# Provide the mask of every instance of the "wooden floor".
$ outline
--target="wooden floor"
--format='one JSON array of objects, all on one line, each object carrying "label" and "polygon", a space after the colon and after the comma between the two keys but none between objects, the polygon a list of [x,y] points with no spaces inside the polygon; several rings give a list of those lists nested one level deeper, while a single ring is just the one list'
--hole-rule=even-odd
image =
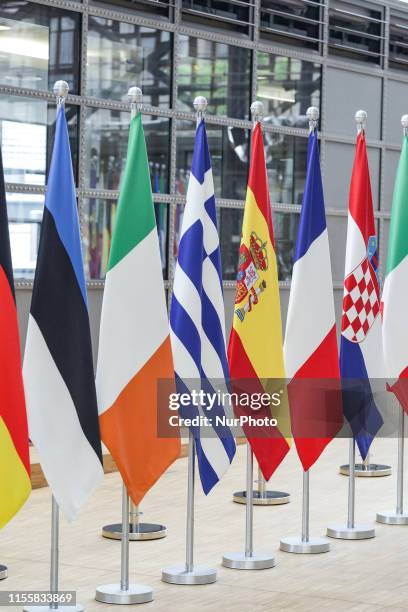
[{"label": "wooden floor", "polygon": [[[377,525],[377,537],[373,540],[354,542],[333,540],[331,553],[318,555],[294,555],[278,551],[280,537],[300,534],[302,475],[295,452],[291,452],[271,481],[272,488],[290,491],[293,501],[285,506],[254,508],[254,549],[274,552],[277,563],[274,569],[249,572],[221,568],[220,562],[223,552],[243,549],[244,518],[245,508],[231,501],[232,492],[244,486],[245,447],[240,446],[230,471],[207,498],[198,490],[196,498],[196,562],[218,567],[218,583],[205,586],[171,586],[160,582],[160,568],[183,561],[185,540],[186,459],[179,459],[147,496],[143,503],[144,519],[151,522],[164,522],[168,528],[168,535],[164,540],[131,543],[131,580],[150,585],[154,590],[154,601],[144,606],[129,607],[170,612],[235,612],[278,611],[363,612],[408,610],[408,527]],[[119,580],[120,543],[103,539],[100,534],[102,525],[119,520],[121,484],[119,474],[108,474],[74,525],[61,520],[60,567],[60,589],[77,589],[77,599],[90,611],[111,610],[115,607],[94,602],[95,586]],[[48,487],[34,491],[28,503],[0,534],[0,561],[9,565],[9,578],[0,584],[0,589],[48,589],[50,494]],[[346,518],[347,477],[338,475],[338,465],[347,462],[348,441],[340,440],[331,444],[311,474],[311,535],[324,535],[327,523],[341,521]],[[395,469],[390,477],[374,479],[357,479],[357,521],[374,521],[376,511],[393,507],[395,496]],[[372,460],[396,465],[396,440],[374,442]]]}]

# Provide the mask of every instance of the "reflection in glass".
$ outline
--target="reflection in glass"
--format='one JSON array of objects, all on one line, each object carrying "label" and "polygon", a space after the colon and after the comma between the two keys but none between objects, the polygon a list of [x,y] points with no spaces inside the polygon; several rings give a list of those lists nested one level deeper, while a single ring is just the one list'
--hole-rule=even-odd
[{"label": "reflection in glass", "polygon": [[170,103],[171,61],[171,33],[127,23],[90,16],[89,21],[88,46],[87,51],[88,66],[87,91],[88,95],[101,98],[127,101],[128,88],[136,84],[143,90],[143,100],[145,104],[168,107]]},{"label": "reflection in glass", "polygon": [[[113,200],[96,198],[89,198],[86,202],[84,208],[84,223],[82,229],[84,255],[86,275],[89,280],[99,280],[105,278],[117,210],[117,202]],[[158,231],[163,277],[167,279],[167,251],[168,229],[168,204],[155,203],[155,212]]]},{"label": "reflection in glass", "polygon": [[[235,280],[236,278],[238,263],[238,256],[241,237],[243,214],[243,209],[221,208],[219,225],[221,252],[221,256],[223,275],[223,280]],[[294,252],[299,220],[299,214],[274,211],[273,216],[274,232],[277,255],[278,269],[279,281],[289,281],[292,273]]]},{"label": "reflection in glass", "polygon": [[7,193],[6,195],[9,223],[10,242],[15,280],[22,279],[32,280],[34,277],[43,211],[44,199],[44,195],[32,194],[27,194]]},{"label": "reflection in glass", "polygon": [[[248,151],[248,131],[240,128],[215,126],[207,123],[206,128],[212,163],[215,193],[219,197],[235,199],[244,199],[246,190]],[[179,120],[177,124],[177,162],[176,185],[178,193],[185,194],[187,190],[189,174],[191,166],[196,127],[194,122]]]},{"label": "reflection in glass", "polygon": [[307,138],[297,137],[275,133],[265,132],[264,136],[265,154],[269,183],[271,202],[300,205],[302,201],[306,172],[307,142]]},{"label": "reflection in glass", "polygon": [[[6,182],[39,185],[44,185],[51,157],[55,130],[56,109],[55,105],[42,100],[13,96],[4,96],[0,95],[0,141],[3,157],[4,173]],[[77,108],[66,104],[66,111],[75,179],[77,174],[78,126]]]},{"label": "reflection in glass", "polygon": [[[105,109],[88,108],[86,123],[86,183],[89,188],[119,190],[120,179],[126,159],[127,151],[130,116],[130,112],[113,111]],[[146,141],[152,182],[153,191],[159,193],[168,193],[169,141],[169,119],[155,116],[143,115],[142,118]]]},{"label": "reflection in glass", "polygon": [[202,95],[206,97],[208,102],[208,113],[240,118],[248,118],[250,87],[250,63],[251,53],[248,49],[181,35],[179,45],[179,60],[177,73],[178,89],[177,109],[184,111],[192,112],[192,102],[197,95]]},{"label": "reflection in glass", "polygon": [[261,0],[261,32],[263,36],[271,40],[276,41],[292,46],[296,45],[318,50],[321,36],[321,20],[323,17],[323,0]]},{"label": "reflection in glass", "polygon": [[259,52],[258,57],[257,88],[257,97],[261,99],[264,104],[267,121],[273,124],[308,128],[306,113],[307,107],[314,106],[320,108],[321,66],[314,63],[288,57]]},{"label": "reflection in glass", "polygon": [[55,80],[62,79],[68,82],[71,93],[78,93],[79,67],[80,14],[72,11],[66,11],[24,1],[3,0],[0,4],[0,83],[4,85],[41,90],[52,90]]}]

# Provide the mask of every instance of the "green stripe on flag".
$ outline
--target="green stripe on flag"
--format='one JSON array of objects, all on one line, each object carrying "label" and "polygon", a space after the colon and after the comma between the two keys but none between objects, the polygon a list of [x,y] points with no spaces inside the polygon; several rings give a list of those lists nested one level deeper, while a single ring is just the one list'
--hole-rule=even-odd
[{"label": "green stripe on flag", "polygon": [[120,188],[120,192],[117,209],[108,266],[109,271],[122,259],[140,242],[148,235],[155,226],[155,219],[147,154],[141,115],[139,112],[130,122],[129,138],[126,165]]},{"label": "green stripe on flag", "polygon": [[386,275],[399,265],[404,258],[408,255],[408,137],[404,136],[401,154],[397,170],[394,188],[389,236]]}]

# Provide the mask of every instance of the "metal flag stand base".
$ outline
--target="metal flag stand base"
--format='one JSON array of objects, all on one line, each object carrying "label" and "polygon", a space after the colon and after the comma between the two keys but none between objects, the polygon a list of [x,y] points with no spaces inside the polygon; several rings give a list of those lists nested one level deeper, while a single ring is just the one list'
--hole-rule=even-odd
[{"label": "metal flag stand base", "polygon": [[375,538],[375,530],[373,526],[367,525],[355,524],[354,516],[355,514],[355,473],[354,469],[355,463],[355,441],[353,437],[350,439],[349,464],[352,468],[350,474],[348,492],[348,519],[346,525],[330,525],[327,529],[327,536],[339,539],[354,540]]},{"label": "metal flag stand base", "polygon": [[302,513],[302,533],[301,537],[291,537],[285,538],[280,541],[280,550],[290,553],[305,554],[313,554],[329,552],[330,550],[330,542],[325,538],[310,538],[309,533],[309,470],[303,473],[303,490]]},{"label": "metal flag stand base", "polygon": [[3,565],[0,565],[0,580],[3,580],[7,578],[8,576],[8,570],[7,566]]},{"label": "metal flag stand base", "polygon": [[[129,540],[132,541],[151,540],[164,538],[167,534],[166,526],[158,524],[139,522],[139,517],[141,513],[138,506],[134,505],[131,500],[129,513],[130,517],[129,528]],[[122,523],[105,525],[102,529],[102,536],[109,539],[120,540],[122,539]]]},{"label": "metal flag stand base", "polygon": [[228,553],[223,556],[222,565],[228,568],[234,569],[255,570],[271,568],[275,566],[275,560],[272,555],[265,553],[254,553],[253,550],[253,462],[253,453],[249,443],[247,443],[247,491],[249,503],[246,504],[246,519],[245,542],[245,552],[238,552]]},{"label": "metal flag stand base", "polygon": [[[53,495],[52,500],[51,538],[51,558],[50,581],[50,593],[58,593],[59,547],[59,507]],[[59,610],[62,612],[83,612],[85,609],[81,604],[71,605],[58,605],[58,603],[53,603],[46,606],[27,606],[23,608],[23,612],[50,612],[50,610]]]},{"label": "metal flag stand base", "polygon": [[[285,492],[270,490],[266,489],[266,482],[259,467],[258,470],[258,481],[257,479],[258,486],[257,490],[252,489],[252,503],[255,505],[278,505],[285,504],[290,502],[290,494]],[[247,498],[247,490],[235,492],[233,495],[233,502],[241,504],[246,504]]]},{"label": "metal flag stand base", "polygon": [[400,421],[399,426],[398,449],[397,486],[397,503],[395,511],[381,512],[376,514],[376,521],[380,523],[392,525],[408,525],[408,513],[404,512],[403,507],[404,466],[404,447],[405,425],[405,413],[401,406]]},{"label": "metal flag stand base", "polygon": [[129,497],[125,486],[123,483],[122,498],[122,523],[125,527],[123,535],[121,539],[121,577],[120,584],[108,584],[100,586],[96,590],[95,599],[100,602],[114,604],[140,604],[149,602],[153,600],[153,593],[151,588],[147,586],[136,584],[129,584],[129,534],[126,525],[129,526]]},{"label": "metal flag stand base", "polygon": [[[354,465],[354,469],[355,477],[382,477],[391,475],[392,471],[391,466],[383,464],[370,463],[368,456],[366,461],[362,463],[358,463]],[[349,476],[349,464],[340,465],[339,472],[342,475]]]},{"label": "metal flag stand base", "polygon": [[188,465],[187,515],[186,540],[186,559],[185,564],[163,569],[161,578],[163,582],[181,585],[200,585],[214,583],[217,578],[217,573],[215,569],[204,566],[194,566],[193,556],[194,546],[194,499],[195,477],[195,441],[190,431],[189,436]]}]

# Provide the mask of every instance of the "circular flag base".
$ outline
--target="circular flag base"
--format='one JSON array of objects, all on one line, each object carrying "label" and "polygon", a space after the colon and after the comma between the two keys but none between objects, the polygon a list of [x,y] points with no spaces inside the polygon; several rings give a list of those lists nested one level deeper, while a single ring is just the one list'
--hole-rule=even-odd
[{"label": "circular flag base", "polygon": [[[82,605],[78,604],[73,606],[61,605],[54,610],[58,610],[61,612],[84,612],[85,608]],[[23,612],[50,612],[51,609],[49,605],[45,606],[27,606],[23,608]]]},{"label": "circular flag base", "polygon": [[[146,523],[140,523],[136,526],[129,524],[129,541],[152,540],[164,538],[167,534],[165,525]],[[118,540],[122,540],[122,524],[115,524],[107,525],[102,528],[102,536],[106,538]]]},{"label": "circular flag base", "polygon": [[380,523],[392,525],[408,525],[408,513],[398,513],[394,511],[385,512],[377,513],[376,517],[376,521]]},{"label": "circular flag base", "polygon": [[162,571],[162,581],[170,584],[189,585],[200,585],[214,583],[217,578],[217,573],[215,569],[204,566],[195,566],[192,571],[187,571],[185,564],[168,568],[167,568]]},{"label": "circular flag base", "polygon": [[254,553],[250,556],[246,556],[245,553],[239,552],[237,553],[228,553],[223,556],[222,565],[227,568],[243,570],[259,570],[273,568],[276,562],[273,556],[266,553]]},{"label": "circular flag base", "polygon": [[[253,491],[252,503],[255,505],[276,505],[285,504],[290,502],[290,494],[285,492],[268,490],[262,493],[256,490]],[[246,491],[240,491],[233,494],[233,502],[241,504],[246,504]]]},{"label": "circular flag base", "polygon": [[345,525],[337,524],[339,525],[334,525],[328,526],[327,531],[327,536],[333,538],[349,540],[357,540],[375,538],[375,531],[374,527],[367,525],[357,524],[353,527],[348,527]]},{"label": "circular flag base", "polygon": [[4,565],[0,565],[0,580],[3,580],[7,578],[8,576],[8,568]]},{"label": "circular flag base", "polygon": [[[378,477],[389,476],[392,472],[392,468],[388,465],[371,463],[367,465],[359,463],[360,464],[355,464],[355,477]],[[339,466],[340,474],[344,475],[349,476],[349,464]]]},{"label": "circular flag base", "polygon": [[303,554],[313,554],[329,552],[330,550],[330,544],[328,540],[324,538],[312,538],[305,542],[299,537],[290,537],[280,540],[280,550],[290,553]]},{"label": "circular flag base", "polygon": [[97,588],[95,597],[96,601],[111,604],[140,604],[150,602],[153,600],[153,592],[150,587],[138,584],[130,584],[128,590],[122,590],[119,584],[106,584]]}]

